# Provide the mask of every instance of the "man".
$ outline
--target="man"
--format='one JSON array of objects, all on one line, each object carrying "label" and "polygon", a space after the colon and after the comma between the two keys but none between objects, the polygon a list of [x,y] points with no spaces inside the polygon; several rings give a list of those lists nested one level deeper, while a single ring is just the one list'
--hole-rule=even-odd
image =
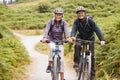
[{"label": "man", "polygon": [[[63,20],[63,10],[60,8],[56,8],[54,11],[54,18],[47,23],[46,28],[44,33],[42,42],[46,42],[46,40],[50,40],[52,42],[49,44],[50,48],[49,59],[48,66],[46,71],[47,73],[51,72],[51,68],[52,62],[53,52],[52,52],[55,47],[54,39],[55,40],[63,40],[64,38],[64,34],[65,32],[68,42],[69,42],[73,41],[71,40],[69,32],[67,23],[65,23],[67,22]],[[61,58],[61,67],[60,74],[61,80],[65,80],[64,77],[64,64],[63,66],[64,62],[63,64],[64,58],[64,48],[62,43],[59,47],[59,48],[61,52],[59,54]]]},{"label": "man", "polygon": [[[89,19],[87,15],[86,17],[86,9],[82,6],[80,6],[76,8],[77,19],[74,20],[76,21],[74,21],[71,33],[71,37],[73,40],[77,40],[75,39],[78,38],[80,39],[93,41],[95,40],[94,36],[94,32],[96,33],[100,41],[101,45],[104,45],[105,44],[105,40],[100,30],[95,22],[90,18]],[[79,56],[81,49],[81,45],[83,44],[77,43],[76,44],[74,48],[75,49],[74,56],[74,63],[75,63],[73,67],[76,68],[78,67],[79,60]],[[94,55],[94,44],[93,42],[90,46],[90,49],[92,53],[92,63],[93,61],[92,66],[92,79],[95,80],[95,75],[94,62],[95,64]],[[77,33],[77,37],[76,35]]]}]

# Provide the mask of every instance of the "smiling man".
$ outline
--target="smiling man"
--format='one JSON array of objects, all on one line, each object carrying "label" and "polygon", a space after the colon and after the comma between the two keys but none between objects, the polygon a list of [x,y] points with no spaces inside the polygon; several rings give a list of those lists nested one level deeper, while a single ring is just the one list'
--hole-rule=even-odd
[{"label": "smiling man", "polygon": [[[86,9],[82,6],[78,6],[76,9],[77,19],[74,20],[76,21],[74,21],[71,33],[71,38],[74,40],[76,40],[76,38],[80,39],[93,41],[95,40],[94,36],[94,32],[96,33],[100,41],[101,45],[104,45],[105,44],[105,40],[101,32],[101,31],[97,25],[93,20],[94,19],[92,19],[87,16],[86,15]],[[74,66],[72,67],[77,68],[78,66],[78,64],[80,60],[79,56],[80,54],[82,42],[80,45],[80,43],[76,43],[75,47],[73,48],[75,49],[74,52]],[[92,80],[97,80],[95,79],[95,75],[94,62],[95,64],[94,55],[94,43],[90,45],[90,49],[92,53],[92,73],[91,71],[92,75]],[[77,37],[76,35],[77,33]]]}]

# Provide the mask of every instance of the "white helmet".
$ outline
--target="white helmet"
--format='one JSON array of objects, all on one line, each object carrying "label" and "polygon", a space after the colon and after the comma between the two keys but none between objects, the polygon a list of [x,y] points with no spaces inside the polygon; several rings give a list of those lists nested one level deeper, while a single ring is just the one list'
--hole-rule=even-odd
[{"label": "white helmet", "polygon": [[56,8],[54,11],[54,13],[59,13],[63,14],[64,13],[62,9],[63,8]]},{"label": "white helmet", "polygon": [[86,9],[82,6],[78,6],[76,9],[76,13],[78,13],[80,11],[86,11]]}]

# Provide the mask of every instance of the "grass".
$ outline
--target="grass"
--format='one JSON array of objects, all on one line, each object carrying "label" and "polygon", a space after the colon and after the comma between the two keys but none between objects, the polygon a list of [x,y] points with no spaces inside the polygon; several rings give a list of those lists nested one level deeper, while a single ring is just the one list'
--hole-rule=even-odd
[{"label": "grass", "polygon": [[[86,7],[87,11],[87,13],[93,16],[95,21],[98,25],[102,31],[105,36],[107,44],[103,47],[99,46],[96,46],[96,61],[97,77],[101,80],[108,80],[110,77],[111,79],[118,78],[119,80],[120,73],[119,68],[120,66],[118,62],[120,61],[119,56],[119,41],[120,39],[118,35],[120,35],[119,30],[119,26],[120,20],[119,22],[120,14],[120,8],[119,10],[120,4],[119,6],[120,2],[119,0],[77,0],[57,0],[59,1],[53,0],[44,0],[38,1],[34,0],[33,2],[26,2],[27,0],[24,0],[25,1],[25,3],[21,0],[22,3],[18,4],[19,3],[12,5],[6,6],[0,5],[1,10],[0,11],[0,24],[7,27],[12,29],[17,30],[39,29],[44,29],[45,25],[49,19],[51,19],[53,16],[53,10],[57,7],[61,7],[63,8],[65,13],[64,16],[65,20],[68,22],[69,26],[69,28],[71,28],[73,22],[76,17],[75,10],[76,7],[82,5]],[[73,46],[65,44],[65,55],[70,56],[68,57],[73,58]],[[38,48],[42,48],[42,50],[46,50],[46,48],[44,49],[45,48],[41,46],[39,46],[43,44],[38,44]],[[41,7],[46,8],[48,8],[44,11],[41,11]],[[7,34],[4,34],[4,36],[7,36]],[[41,4],[46,4],[47,5],[44,5]],[[45,7],[47,6],[49,6],[50,7]],[[113,61],[113,63],[110,62]],[[22,33],[24,34],[23,31]],[[41,2],[42,1],[44,2]],[[71,54],[68,54],[69,53]],[[99,65],[101,66],[98,66]]]},{"label": "grass", "polygon": [[39,52],[44,54],[48,54],[50,50],[48,44],[46,43],[40,43],[36,45],[36,50],[39,51]]},{"label": "grass", "polygon": [[29,2],[39,1],[37,0],[17,0],[16,4],[17,3],[29,3],[27,2],[31,3]]},{"label": "grass", "polygon": [[22,76],[23,72],[25,69],[24,70],[24,65],[29,64],[30,61],[28,56],[27,53],[27,52],[24,47],[19,40],[14,37],[8,28],[2,25],[0,25],[0,33],[2,37],[0,39],[0,80],[20,80]]},{"label": "grass", "polygon": [[29,56],[28,57],[27,52],[26,50],[19,40],[15,37],[13,35],[9,27],[5,25],[1,24],[0,25],[0,80],[21,80],[22,77],[24,72],[22,72],[26,69],[24,67],[25,65],[30,63]]},{"label": "grass", "polygon": [[30,62],[29,59],[29,58],[26,51],[24,47],[17,39],[13,38],[3,38],[5,39],[1,39],[0,42],[0,48],[1,46],[0,51],[0,79],[3,80],[19,80],[20,78],[19,76],[23,74],[23,72],[25,69],[24,70],[24,65],[28,64]]}]

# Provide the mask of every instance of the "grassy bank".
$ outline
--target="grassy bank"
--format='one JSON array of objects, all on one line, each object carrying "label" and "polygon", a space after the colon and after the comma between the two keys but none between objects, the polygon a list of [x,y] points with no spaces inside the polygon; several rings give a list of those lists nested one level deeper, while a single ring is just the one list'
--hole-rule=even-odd
[{"label": "grassy bank", "polygon": [[8,28],[9,27],[5,27],[5,26],[0,24],[0,80],[21,80],[21,79],[23,75],[22,76],[24,69],[24,65],[28,64],[30,61],[26,51],[24,47],[17,38],[14,37],[11,32]]},{"label": "grassy bank", "polygon": [[[49,19],[51,19],[53,16],[53,10],[57,7],[61,7],[63,8],[65,13],[64,16],[65,19],[68,23],[70,28],[71,28],[73,21],[76,18],[75,9],[77,6],[82,5],[86,7],[87,11],[87,13],[93,16],[98,25],[102,31],[106,39],[107,44],[105,45],[107,46],[96,46],[96,64],[97,76],[99,79],[100,80],[108,80],[119,79],[120,73],[120,53],[119,48],[120,42],[119,44],[120,37],[119,39],[120,32],[119,26],[120,28],[120,20],[119,22],[120,14],[120,8],[119,10],[120,4],[120,0],[78,0],[57,0],[59,1],[53,0],[42,0],[37,2],[36,0],[32,0],[32,4],[31,2],[20,3],[18,6],[18,3],[8,7],[6,6],[0,6],[1,10],[0,11],[0,24],[12,29],[16,30],[35,29],[44,29],[45,25]],[[71,59],[73,56],[73,45],[71,48],[70,45],[65,44],[65,55],[70,57]],[[40,45],[42,44],[38,44],[39,49],[41,47]],[[42,49],[42,50],[46,50],[43,46]],[[24,0],[20,0],[22,1]]]}]

